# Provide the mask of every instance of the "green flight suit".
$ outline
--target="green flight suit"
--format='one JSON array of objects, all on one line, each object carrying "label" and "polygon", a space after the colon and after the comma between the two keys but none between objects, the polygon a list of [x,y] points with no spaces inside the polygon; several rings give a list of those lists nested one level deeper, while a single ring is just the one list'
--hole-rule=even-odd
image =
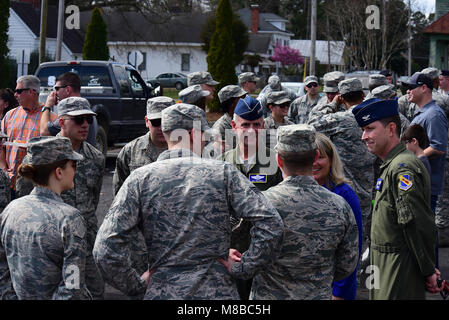
[{"label": "green flight suit", "polygon": [[370,300],[394,300],[425,299],[425,284],[426,278],[435,272],[435,255],[436,227],[433,213],[430,206],[430,177],[422,162],[411,152],[406,149],[405,145],[402,141],[394,148],[390,152],[380,168],[381,172],[380,178],[377,180],[375,202],[372,216],[370,257],[371,265],[379,268],[379,277],[378,288],[375,283],[371,284],[375,286],[370,291]]}]

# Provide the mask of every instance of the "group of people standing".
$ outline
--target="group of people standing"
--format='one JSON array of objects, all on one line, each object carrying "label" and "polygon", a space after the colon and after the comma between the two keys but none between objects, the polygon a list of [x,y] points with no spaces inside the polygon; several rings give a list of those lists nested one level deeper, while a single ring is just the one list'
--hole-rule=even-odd
[{"label": "group of people standing", "polygon": [[[370,248],[370,264],[380,269],[379,281],[370,291],[371,299],[424,299],[426,292],[438,293],[437,232],[434,215],[433,181],[434,155],[445,159],[447,143],[447,117],[429,96],[434,88],[429,76],[421,72],[407,81],[409,101],[417,104],[416,123],[422,125],[430,146],[420,145],[421,138],[410,131],[406,140],[400,140],[403,128],[397,100],[385,96],[387,91],[395,91],[380,77],[373,77],[372,97],[366,100],[361,82],[354,78],[345,80],[341,72],[332,72],[324,76],[325,98],[318,94],[319,81],[314,75],[305,79],[307,95],[299,98],[281,86],[278,76],[269,77],[269,89],[257,99],[251,97],[259,80],[253,73],[240,74],[238,85],[225,86],[217,92],[224,115],[211,126],[206,117],[206,102],[212,100],[217,83],[208,72],[196,72],[188,75],[188,87],[179,93],[180,104],[167,96],[148,99],[145,121],[149,133],[128,143],[119,153],[113,178],[114,200],[100,227],[95,216],[105,165],[104,156],[86,140],[95,118],[87,100],[75,94],[63,98],[63,93],[79,92],[79,84],[73,74],[58,76],[54,92],[43,107],[38,103],[39,79],[29,75],[18,79],[15,93],[20,105],[5,114],[1,129],[6,135],[3,169],[11,175],[12,199],[0,215],[0,295],[4,299],[103,299],[105,281],[133,299],[355,299],[359,264],[363,246]],[[430,173],[423,162],[407,149],[409,144],[418,153],[430,162]],[[57,124],[61,131],[52,137],[50,130]]]}]

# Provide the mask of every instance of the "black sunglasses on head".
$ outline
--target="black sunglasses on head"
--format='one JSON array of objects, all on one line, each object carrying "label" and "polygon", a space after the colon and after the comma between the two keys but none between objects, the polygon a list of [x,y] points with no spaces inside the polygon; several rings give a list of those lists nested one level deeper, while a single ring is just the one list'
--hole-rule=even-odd
[{"label": "black sunglasses on head", "polygon": [[77,125],[82,125],[84,123],[85,119],[89,125],[93,123],[93,116],[91,115],[82,115],[78,116],[71,116],[70,119],[74,121]]},{"label": "black sunglasses on head", "polygon": [[161,120],[160,118],[158,119],[151,119],[150,122],[153,127],[160,127],[161,125]]},{"label": "black sunglasses on head", "polygon": [[306,86],[309,88],[316,87],[318,87],[318,84],[316,83],[310,83]]},{"label": "black sunglasses on head", "polygon": [[24,88],[20,89],[15,89],[14,92],[18,94],[21,94],[23,91],[30,90],[30,88]]}]

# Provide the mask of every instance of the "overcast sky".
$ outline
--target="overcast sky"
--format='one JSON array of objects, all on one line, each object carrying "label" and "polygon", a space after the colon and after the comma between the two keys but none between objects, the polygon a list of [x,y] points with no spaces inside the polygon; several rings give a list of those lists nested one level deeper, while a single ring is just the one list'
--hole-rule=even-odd
[{"label": "overcast sky", "polygon": [[[426,14],[427,15],[434,12],[435,10],[435,0],[412,0],[412,5],[414,2],[415,8],[415,10],[419,10]],[[406,4],[408,1],[409,0],[405,0]]]}]

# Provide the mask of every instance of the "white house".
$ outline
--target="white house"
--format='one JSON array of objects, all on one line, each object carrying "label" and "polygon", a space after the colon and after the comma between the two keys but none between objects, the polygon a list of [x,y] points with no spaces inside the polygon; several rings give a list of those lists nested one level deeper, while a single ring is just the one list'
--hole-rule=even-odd
[{"label": "white house", "polygon": [[[12,1],[11,3],[9,20],[8,39],[9,56],[17,61],[18,64],[17,77],[28,73],[28,67],[30,55],[34,50],[39,50],[40,42],[40,12],[39,1],[35,1],[35,6],[25,1],[23,2]],[[75,30],[69,30],[65,29],[63,35],[63,41],[61,53],[62,60],[80,59],[82,50],[83,40],[80,34]],[[53,6],[49,6],[48,11],[48,16],[46,46],[46,50],[49,55],[54,57],[56,50],[56,37],[57,23],[55,17],[57,17],[57,8]]]},{"label": "white house", "polygon": [[[322,64],[329,64],[342,69],[345,65],[344,59],[345,41],[334,41],[316,40],[315,59],[319,61],[321,65]],[[311,40],[290,40],[290,47],[299,50],[303,56],[310,59],[311,53]]]},{"label": "white house", "polygon": [[[146,17],[137,12],[119,12],[114,10],[102,9],[102,16],[107,26],[108,32],[108,45],[110,52],[110,56],[112,60],[133,65],[138,69],[144,79],[148,79],[163,73],[182,73],[186,74],[197,71],[207,71],[206,53],[201,49],[202,43],[200,36],[202,28],[209,16],[202,13],[193,13],[176,15],[164,20],[160,17]],[[81,33],[85,34],[92,12],[81,12]],[[136,55],[138,56],[136,64]]]},{"label": "white house", "polygon": [[[289,21],[284,18],[272,13],[260,13],[258,5],[252,5],[251,8],[244,8],[237,11],[240,18],[247,27],[249,31],[249,44],[245,54],[252,55],[258,54],[263,60],[258,64],[262,70],[258,69],[255,72],[269,75],[276,66],[275,62],[268,59],[273,55],[274,49],[278,43],[283,46],[290,46],[291,37],[295,35],[294,34],[286,30],[286,23]],[[237,72],[250,71],[249,66],[241,65],[237,67]]]}]

